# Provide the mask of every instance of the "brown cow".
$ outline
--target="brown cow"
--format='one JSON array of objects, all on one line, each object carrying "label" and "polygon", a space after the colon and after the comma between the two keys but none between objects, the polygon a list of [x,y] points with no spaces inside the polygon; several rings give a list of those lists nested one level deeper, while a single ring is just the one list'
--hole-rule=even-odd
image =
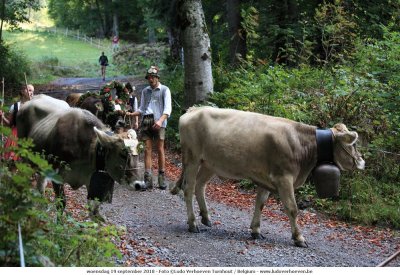
[{"label": "brown cow", "polygon": [[68,95],[65,100],[69,105],[70,106],[72,107],[76,107],[77,104],[82,94],[83,93],[72,93],[68,94]]},{"label": "brown cow", "polygon": [[77,107],[88,110],[92,113],[97,117],[101,119],[104,108],[102,101],[100,97],[94,94],[87,96],[82,100],[81,101],[81,97],[85,94],[79,93],[70,93],[67,97],[65,101],[72,107]]},{"label": "brown cow", "polygon": [[[261,238],[260,229],[260,217],[264,204],[268,197],[270,192],[278,192],[290,221],[292,237],[296,246],[307,247],[306,242],[297,224],[297,215],[298,211],[295,199],[294,189],[302,185],[317,163],[316,127],[281,118],[254,113],[234,110],[205,107],[191,109],[179,119],[180,140],[181,144],[183,169],[181,177],[170,193],[176,194],[183,188],[187,208],[189,232],[199,232],[193,209],[193,195],[195,194],[200,210],[201,221],[204,225],[211,226],[210,219],[205,199],[205,187],[208,180],[215,174],[225,178],[240,179],[249,179],[257,184],[257,195],[251,227],[253,238]],[[363,169],[365,164],[355,146],[358,136],[356,132],[349,131],[344,124],[337,124],[331,130],[333,134],[333,161],[342,170]]]},{"label": "brown cow", "polygon": [[[116,135],[111,135],[103,123],[89,111],[78,108],[70,108],[66,102],[44,95],[38,95],[21,107],[17,116],[18,138],[32,138],[35,146],[34,149],[39,152],[45,151],[47,155],[56,156],[58,161],[63,161],[68,164],[70,169],[62,169],[66,167],[60,167],[60,173],[65,181],[75,190],[84,185],[88,188],[91,183],[91,178],[94,173],[99,170],[99,163],[103,163],[101,169],[108,173],[111,178],[120,183],[132,183],[138,179],[125,176],[125,170],[131,171],[134,168],[129,160],[130,152],[122,138]],[[60,186],[53,184],[57,194],[63,196],[63,193]],[[101,150],[102,154],[98,154],[98,150]],[[39,189],[44,190],[44,185]]]}]

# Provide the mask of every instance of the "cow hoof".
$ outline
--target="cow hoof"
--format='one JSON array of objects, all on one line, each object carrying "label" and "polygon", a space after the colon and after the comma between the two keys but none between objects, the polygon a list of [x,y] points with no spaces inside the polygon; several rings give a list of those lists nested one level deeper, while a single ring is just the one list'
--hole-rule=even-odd
[{"label": "cow hoof", "polygon": [[265,238],[262,234],[258,233],[251,233],[251,235],[252,239],[257,240],[261,239],[265,239]]},{"label": "cow hoof", "polygon": [[298,247],[308,248],[308,245],[306,241],[295,241],[295,245]]},{"label": "cow hoof", "polygon": [[202,224],[207,225],[205,226],[211,227],[212,225],[211,226],[211,221],[210,220],[206,218],[202,218],[201,220]]},{"label": "cow hoof", "polygon": [[198,227],[199,226],[189,226],[189,232],[194,233],[200,233],[200,231]]},{"label": "cow hoof", "polygon": [[179,193],[181,189],[180,188],[175,186],[176,187],[173,187],[170,191],[170,192],[172,195],[176,195],[179,194]]}]

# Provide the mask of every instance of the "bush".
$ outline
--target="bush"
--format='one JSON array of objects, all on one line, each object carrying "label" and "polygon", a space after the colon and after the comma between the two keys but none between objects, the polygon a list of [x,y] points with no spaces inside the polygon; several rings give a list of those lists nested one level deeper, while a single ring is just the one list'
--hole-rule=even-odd
[{"label": "bush", "polygon": [[0,41],[0,77],[4,77],[5,91],[5,98],[12,98],[17,96],[21,85],[25,83],[25,73],[30,76],[30,65],[27,59],[23,53],[12,49],[12,48]]},{"label": "bush", "polygon": [[360,172],[350,177],[347,175],[343,176],[340,191],[340,200],[336,201],[326,200],[321,200],[317,204],[326,212],[339,217],[345,220],[371,225],[377,225],[387,227],[400,228],[400,220],[399,211],[400,201],[397,195],[400,191],[400,188],[396,183],[380,181],[369,175],[368,171],[366,172]]},{"label": "bush", "polygon": [[168,48],[166,44],[160,43],[155,43],[151,45],[144,44],[130,45],[126,47],[121,48],[118,52],[113,55],[113,64],[117,66],[123,73],[128,74],[132,74],[145,75],[146,70],[152,65],[157,65],[162,71],[164,68],[164,61],[168,53]]},{"label": "bush", "polygon": [[[61,217],[61,223],[54,223],[57,212],[53,202],[49,198],[49,196],[43,197],[37,190],[32,188],[32,181],[36,172],[54,181],[60,180],[49,164],[41,155],[32,152],[32,141],[20,140],[17,148],[10,148],[20,156],[21,160],[14,163],[1,159],[0,166],[0,266],[19,266],[20,262],[18,242],[18,227],[20,225],[26,266],[113,266],[113,257],[119,257],[120,253],[112,241],[118,238],[118,232],[115,227],[110,226],[102,227],[92,222],[79,222],[70,217]],[[10,135],[10,128],[0,127],[0,133],[6,136]],[[0,156],[6,150],[1,145]]]},{"label": "bush", "polygon": [[176,65],[171,65],[172,68],[168,69],[169,73],[161,78],[161,82],[169,87],[171,92],[172,102],[172,112],[171,116],[168,120],[167,132],[166,132],[168,144],[169,147],[173,149],[179,149],[179,134],[178,125],[180,116],[186,111],[183,109],[184,95],[184,75],[183,66],[174,64]]}]

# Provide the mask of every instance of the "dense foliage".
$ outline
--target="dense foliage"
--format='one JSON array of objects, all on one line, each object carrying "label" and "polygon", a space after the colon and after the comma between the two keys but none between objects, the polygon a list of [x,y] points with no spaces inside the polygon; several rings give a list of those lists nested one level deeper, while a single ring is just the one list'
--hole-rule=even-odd
[{"label": "dense foliage", "polygon": [[[21,140],[15,148],[5,148],[1,145],[0,156],[7,150],[12,150],[20,156],[20,160],[15,163],[4,159],[0,160],[0,266],[20,266],[20,252],[18,232],[18,226],[20,226],[25,262],[25,266],[113,266],[112,258],[121,254],[112,242],[118,236],[116,228],[111,226],[100,226],[93,222],[79,222],[68,216],[57,215],[54,199],[52,193],[47,193],[44,197],[32,186],[37,179],[37,174],[50,180],[55,184],[61,182],[59,176],[54,172],[49,164],[40,154],[32,153],[32,142],[28,140]],[[0,130],[2,137],[7,138],[10,134],[10,129],[2,126]]]},{"label": "dense foliage", "polygon": [[2,40],[2,35],[3,27],[7,24],[9,28],[14,29],[18,29],[21,23],[25,23],[30,21],[29,19],[29,15],[31,11],[39,10],[41,8],[42,0],[17,0],[19,1],[11,0],[2,0],[0,3],[0,43]]},{"label": "dense foliage", "polygon": [[9,92],[6,95],[7,98],[16,97],[23,82],[24,84],[25,74],[29,75],[31,69],[29,63],[23,53],[13,49],[9,46],[4,44],[5,43],[0,43],[0,64],[2,64],[0,67],[0,74],[1,78],[4,78],[4,84],[6,88],[5,90]]}]

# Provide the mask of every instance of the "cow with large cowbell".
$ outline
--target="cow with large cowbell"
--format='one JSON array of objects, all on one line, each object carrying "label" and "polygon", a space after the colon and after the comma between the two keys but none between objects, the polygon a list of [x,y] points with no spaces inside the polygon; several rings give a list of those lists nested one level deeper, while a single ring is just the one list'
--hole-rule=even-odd
[{"label": "cow with large cowbell", "polygon": [[[89,111],[78,108],[70,108],[67,102],[44,95],[38,95],[21,107],[17,116],[18,138],[33,138],[34,150],[38,152],[44,152],[52,157],[54,167],[59,169],[60,174],[65,182],[69,184],[74,190],[84,185],[88,188],[88,199],[111,200],[114,181],[130,184],[137,180],[130,174],[125,172],[134,170],[133,164],[130,160],[130,152],[122,138],[109,132],[103,123]],[[65,207],[65,199],[63,191],[63,185],[52,184],[57,196],[61,197]],[[95,203],[94,214],[98,214],[98,204]],[[39,185],[39,189],[44,192],[44,183]],[[106,196],[104,188],[109,190],[108,196]],[[58,165],[63,161],[69,165]]]},{"label": "cow with large cowbell", "polygon": [[[174,195],[183,189],[187,209],[189,232],[199,232],[193,208],[193,194],[196,198],[200,209],[201,222],[207,226],[211,226],[210,218],[205,199],[205,187],[208,180],[214,175],[234,179],[251,179],[257,186],[257,194],[251,228],[253,238],[261,238],[260,227],[260,216],[265,202],[271,192],[278,193],[283,204],[291,225],[292,237],[296,246],[307,247],[306,241],[297,224],[297,218],[298,210],[295,199],[294,190],[303,184],[319,161],[318,131],[316,127],[281,118],[264,115],[256,113],[208,107],[202,107],[191,109],[179,119],[179,127],[183,168],[181,177],[171,191]],[[349,131],[344,124],[336,124],[331,130],[332,145],[323,148],[331,148],[332,162],[342,170],[363,169],[365,163],[355,146],[358,136],[357,132]]]}]

